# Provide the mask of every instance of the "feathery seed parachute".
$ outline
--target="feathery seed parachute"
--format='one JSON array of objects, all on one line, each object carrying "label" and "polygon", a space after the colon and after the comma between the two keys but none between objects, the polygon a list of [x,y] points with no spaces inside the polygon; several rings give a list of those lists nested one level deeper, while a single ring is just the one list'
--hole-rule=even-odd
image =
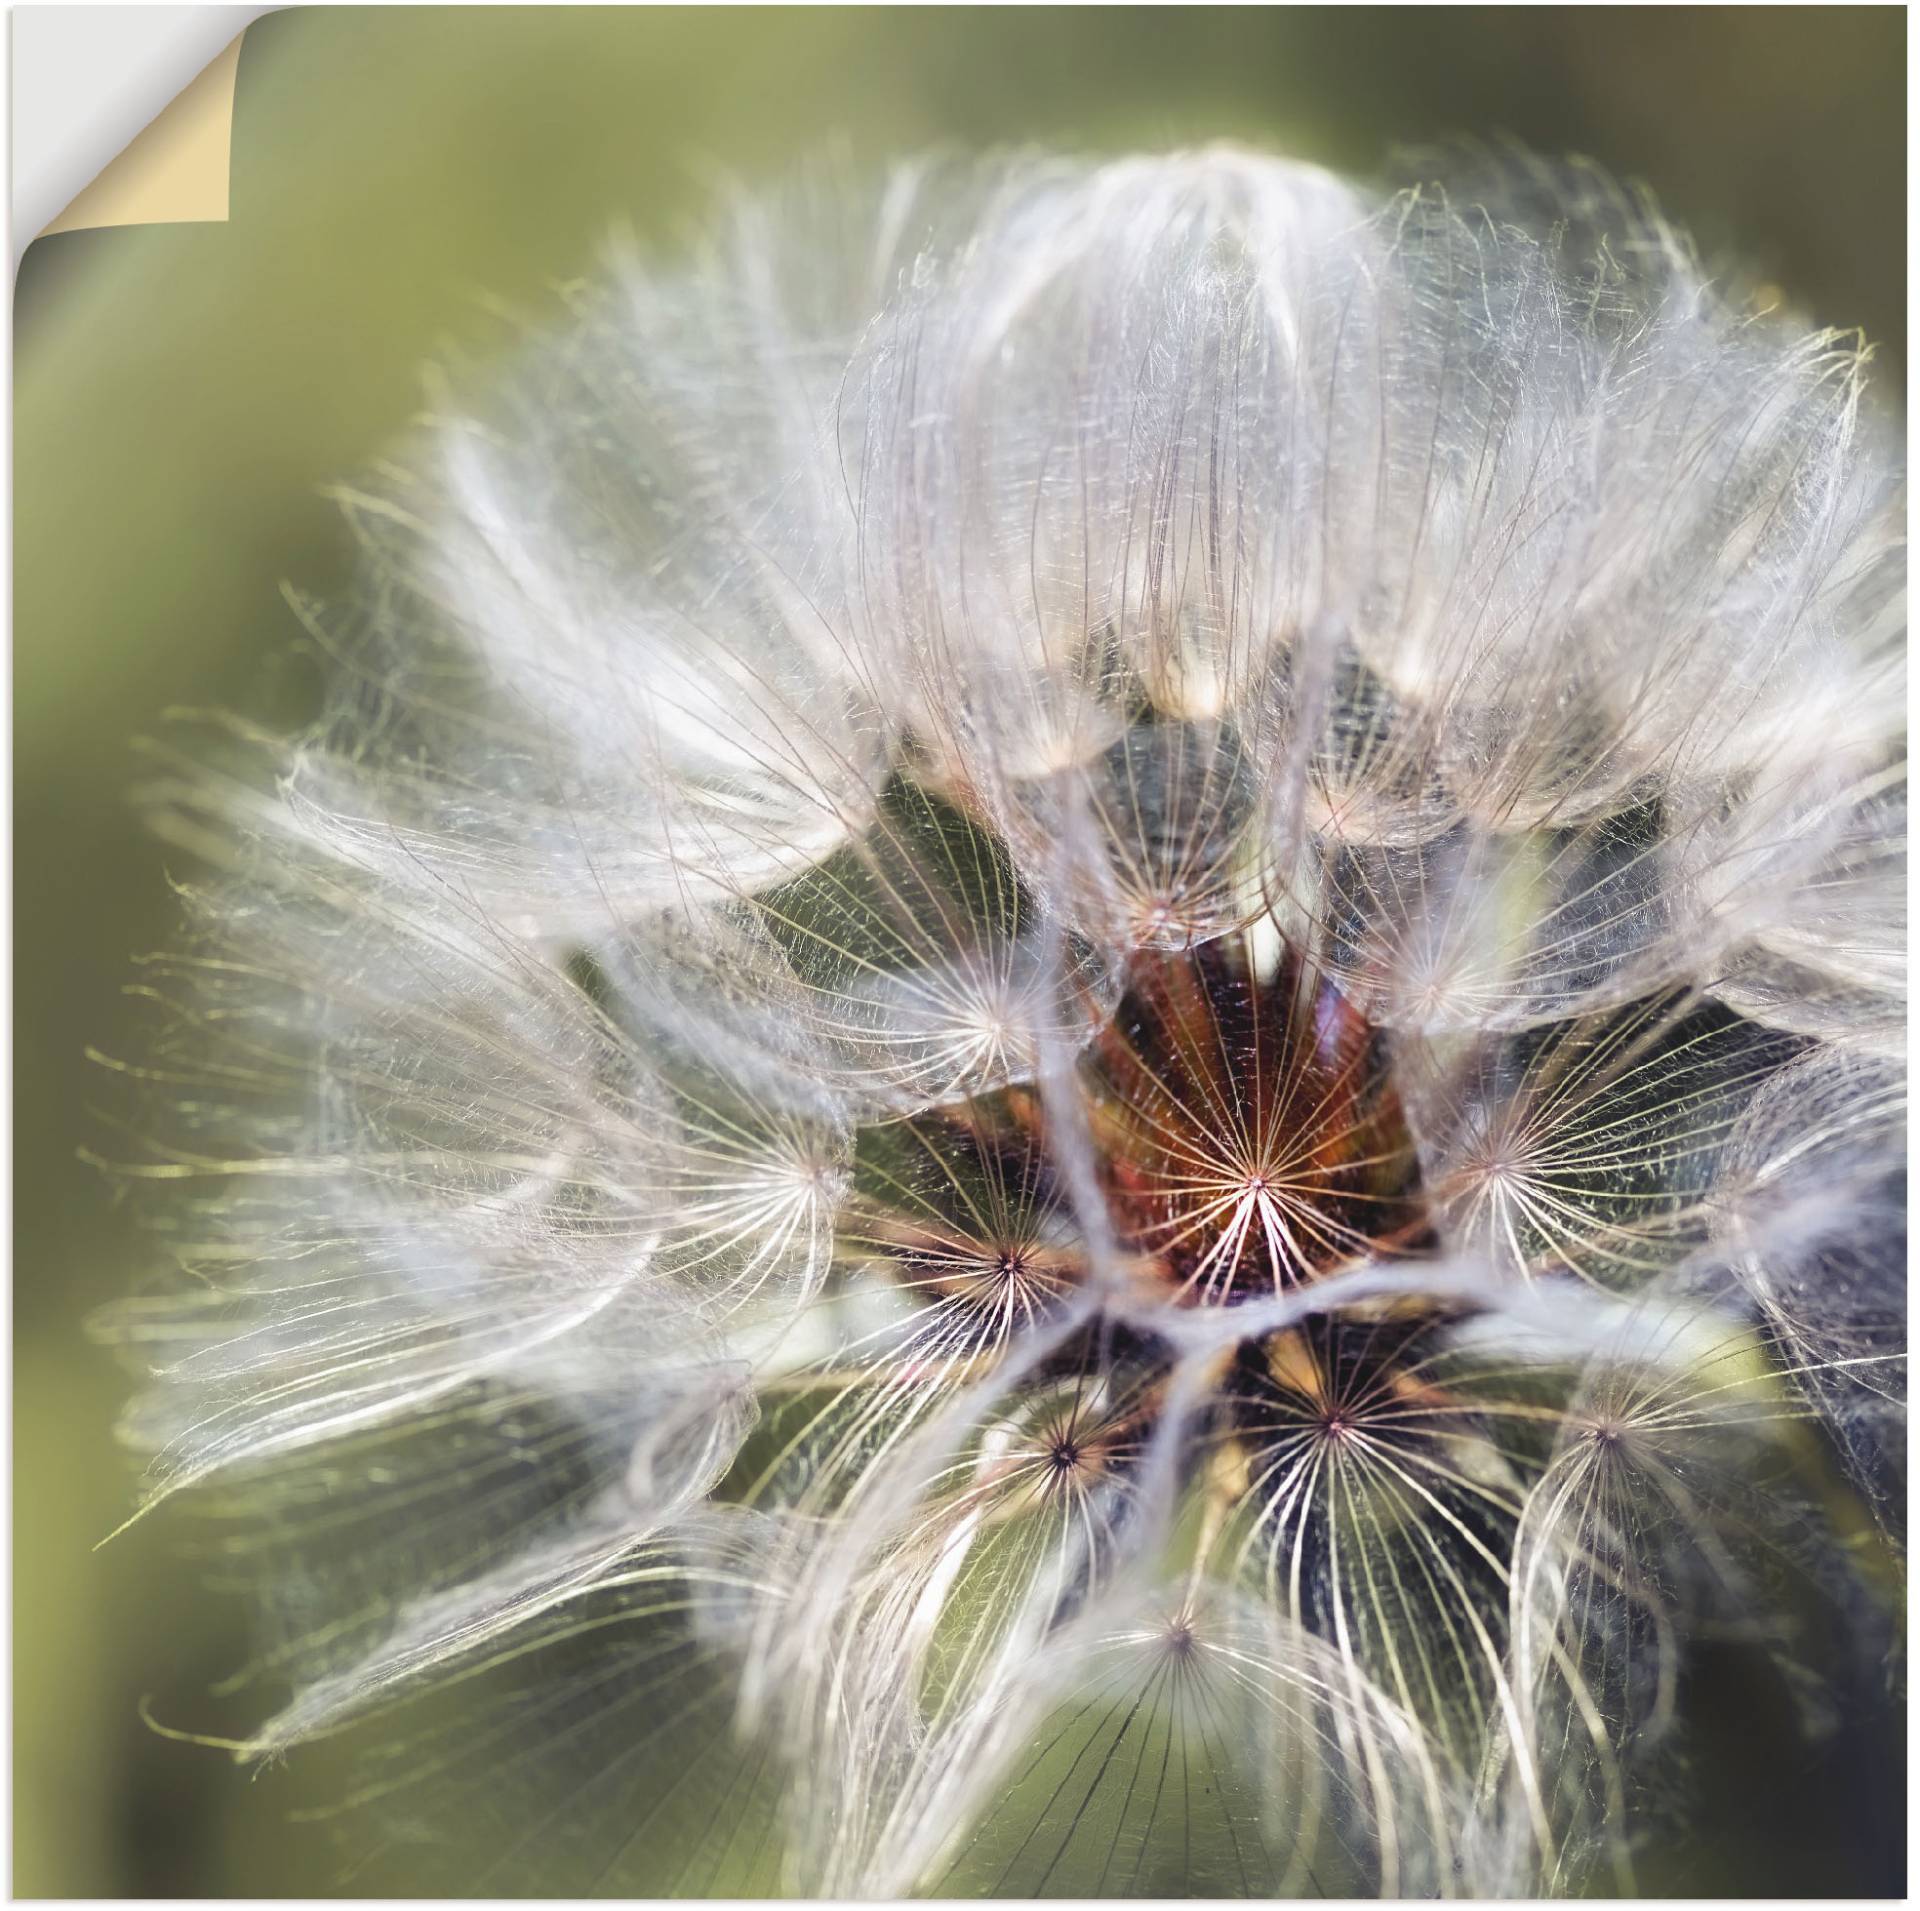
[{"label": "feathery seed parachute", "polygon": [[1666,1777],[1689,1634],[1735,1627],[1792,1667],[1814,1602],[1868,1659],[1889,1649],[1903,1343],[1904,556],[1898,448],[1865,401],[1858,343],[1744,310],[1649,207],[1582,168],[1530,165],[1383,198],[1301,164],[1212,150],[1114,163],[931,164],[723,204],[691,263],[618,262],[554,332],[457,396],[343,505],[365,556],[355,604],[297,606],[334,661],[326,716],[291,745],[183,756],[155,797],[163,828],[209,855],[186,949],[149,966],[174,1279],[113,1318],[155,1377],[128,1417],[157,1498],[186,1487],[241,1519],[226,1562],[262,1595],[249,1756],[352,1730],[388,1834],[430,1836],[439,1800],[499,1788],[446,1851],[456,1889],[745,1894],[1403,1895],[1630,1888],[1636,1835]]}]

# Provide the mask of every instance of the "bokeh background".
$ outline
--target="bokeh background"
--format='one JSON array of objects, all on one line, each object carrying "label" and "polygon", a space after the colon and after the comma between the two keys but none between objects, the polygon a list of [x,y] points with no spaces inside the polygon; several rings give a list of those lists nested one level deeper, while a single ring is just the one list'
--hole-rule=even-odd
[{"label": "bokeh background", "polygon": [[[314,684],[277,586],[288,577],[325,596],[344,576],[347,540],[317,487],[358,467],[404,427],[436,346],[492,336],[489,302],[538,313],[556,283],[586,271],[616,221],[666,246],[695,214],[713,168],[762,176],[835,138],[875,156],[934,142],[1050,141],[1107,150],[1234,135],[1364,173],[1397,146],[1467,132],[1585,153],[1652,184],[1709,252],[1750,262],[1820,321],[1863,326],[1879,346],[1879,393],[1903,401],[1905,14],[1897,8],[718,10],[452,8],[285,10],[248,31],[238,73],[230,223],[62,234],[28,250],[16,289],[15,905],[14,1890],[22,1896],[376,1893],[405,1881],[350,1868],[299,1809],[341,1786],[325,1747],[259,1784],[224,1756],[156,1737],[139,1713],[189,1721],[245,1653],[245,1613],[207,1591],[182,1529],[163,1515],[94,1550],[131,1507],[132,1471],[109,1431],[127,1382],[81,1323],[131,1282],[147,1250],[80,1148],[112,1149],[112,1086],[82,1051],[127,1046],[129,957],[169,938],[168,854],[144,836],[125,796],[137,770],[130,743],[174,705],[226,704],[271,722],[298,718]],[[1783,1696],[1711,1654],[1688,1699],[1701,1814],[1648,1858],[1647,1887],[1684,1894],[1900,1891],[1904,1786],[1892,1709],[1853,1704],[1848,1728],[1822,1748],[1795,1743]]]}]

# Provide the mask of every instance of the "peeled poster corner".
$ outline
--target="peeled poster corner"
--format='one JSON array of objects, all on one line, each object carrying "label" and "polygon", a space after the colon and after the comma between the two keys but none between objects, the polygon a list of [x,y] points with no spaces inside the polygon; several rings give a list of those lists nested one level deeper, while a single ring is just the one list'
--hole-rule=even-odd
[{"label": "peeled poster corner", "polygon": [[85,229],[157,223],[224,222],[229,216],[230,157],[235,89],[244,31],[267,9],[224,6],[40,8],[17,8],[14,17],[13,231],[16,262],[32,239]]}]

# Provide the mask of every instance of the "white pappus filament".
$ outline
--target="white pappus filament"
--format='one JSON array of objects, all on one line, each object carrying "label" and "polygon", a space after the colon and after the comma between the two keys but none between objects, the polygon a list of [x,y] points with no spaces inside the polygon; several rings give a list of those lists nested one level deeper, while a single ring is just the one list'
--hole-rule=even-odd
[{"label": "white pappus filament", "polygon": [[418,436],[340,499],[364,556],[352,604],[296,606],[339,665],[324,718],[278,744],[230,727],[171,757],[152,799],[162,829],[206,856],[186,945],[143,972],[157,1033],[127,1075],[154,1093],[128,1173],[163,1187],[168,1276],[105,1323],[153,1377],[127,1417],[157,1499],[183,1487],[233,1522],[222,1555],[261,1597],[249,1754],[349,1730],[364,1742],[364,1805],[415,1829],[482,1793],[482,1828],[435,1846],[457,1891],[878,1895],[1408,1895],[1628,1889],[1645,1800],[1667,1786],[1689,1630],[1706,1622],[1791,1659],[1806,1586],[1841,1604],[1864,1664],[1886,1645],[1901,1489],[1905,637],[1902,469],[1857,342],[1750,311],[1646,204],[1584,167],[1515,160],[1393,193],[1243,150],[1089,163],[1034,156],[916,165],[728,201],[678,265],[621,258],[501,372],[436,387]]}]

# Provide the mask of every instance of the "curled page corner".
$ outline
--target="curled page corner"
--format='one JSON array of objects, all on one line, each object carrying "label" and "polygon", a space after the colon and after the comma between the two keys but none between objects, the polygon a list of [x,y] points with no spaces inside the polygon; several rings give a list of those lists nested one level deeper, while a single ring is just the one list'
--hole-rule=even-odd
[{"label": "curled page corner", "polygon": [[242,37],[238,36],[43,229],[43,236],[81,229],[134,224],[227,220],[229,213],[230,152],[234,89]]},{"label": "curled page corner", "polygon": [[234,95],[241,43],[248,26],[271,8],[227,6],[87,7],[28,6],[14,11],[13,223],[15,260],[34,237],[116,225],[227,220]]}]

